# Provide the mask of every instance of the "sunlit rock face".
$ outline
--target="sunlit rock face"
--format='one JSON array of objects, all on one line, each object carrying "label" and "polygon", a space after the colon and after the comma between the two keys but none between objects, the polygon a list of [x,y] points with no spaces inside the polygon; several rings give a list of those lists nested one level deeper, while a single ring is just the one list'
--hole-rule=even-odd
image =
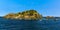
[{"label": "sunlit rock face", "polygon": [[30,16],[24,16],[25,21],[26,20],[30,20]]},{"label": "sunlit rock face", "polygon": [[23,17],[23,15],[19,15],[14,18],[16,19],[22,19]]},{"label": "sunlit rock face", "polygon": [[12,14],[12,13],[9,14],[3,17],[8,19],[10,18],[11,19],[29,19],[27,20],[34,19],[42,19],[42,15],[40,15],[37,11],[33,10],[29,10],[25,11],[17,13]]},{"label": "sunlit rock face", "polygon": [[8,18],[12,19],[15,18],[15,14],[9,13],[11,14],[9,14],[3,17],[6,18],[8,19]]}]

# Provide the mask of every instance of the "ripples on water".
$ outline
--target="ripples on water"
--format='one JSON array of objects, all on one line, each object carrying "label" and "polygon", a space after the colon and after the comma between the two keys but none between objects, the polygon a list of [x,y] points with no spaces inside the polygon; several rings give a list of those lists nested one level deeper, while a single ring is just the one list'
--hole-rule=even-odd
[{"label": "ripples on water", "polygon": [[48,20],[44,19],[46,20],[12,20],[8,19],[10,20],[6,19],[0,18],[0,30],[60,30],[60,20],[59,19],[57,20],[50,19]]}]

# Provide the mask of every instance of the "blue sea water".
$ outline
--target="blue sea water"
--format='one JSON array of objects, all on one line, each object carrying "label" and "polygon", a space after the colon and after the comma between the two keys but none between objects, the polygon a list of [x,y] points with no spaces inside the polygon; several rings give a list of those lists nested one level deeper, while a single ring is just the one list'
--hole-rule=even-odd
[{"label": "blue sea water", "polygon": [[0,30],[60,30],[60,20],[59,19],[57,20],[50,19],[48,20],[44,19],[46,20],[14,20],[8,19],[0,18]]}]

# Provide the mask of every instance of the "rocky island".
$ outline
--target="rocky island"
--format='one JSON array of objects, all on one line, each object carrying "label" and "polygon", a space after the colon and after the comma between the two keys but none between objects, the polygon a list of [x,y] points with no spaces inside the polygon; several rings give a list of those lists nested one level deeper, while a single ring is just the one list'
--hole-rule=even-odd
[{"label": "rocky island", "polygon": [[47,16],[46,19],[55,19],[55,17],[51,16]]},{"label": "rocky island", "polygon": [[34,19],[32,20],[42,19],[42,15],[40,14],[35,10],[26,10],[26,11],[15,13],[10,13],[4,16],[4,18],[9,19],[21,19],[30,20]]}]

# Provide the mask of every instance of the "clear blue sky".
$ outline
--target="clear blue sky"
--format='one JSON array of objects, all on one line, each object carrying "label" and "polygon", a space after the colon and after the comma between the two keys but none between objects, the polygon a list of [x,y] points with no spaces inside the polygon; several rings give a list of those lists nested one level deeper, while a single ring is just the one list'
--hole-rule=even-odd
[{"label": "clear blue sky", "polygon": [[44,16],[60,16],[60,0],[0,0],[0,16],[3,16],[9,13],[13,12],[14,13],[23,11],[31,9],[34,9]]}]

